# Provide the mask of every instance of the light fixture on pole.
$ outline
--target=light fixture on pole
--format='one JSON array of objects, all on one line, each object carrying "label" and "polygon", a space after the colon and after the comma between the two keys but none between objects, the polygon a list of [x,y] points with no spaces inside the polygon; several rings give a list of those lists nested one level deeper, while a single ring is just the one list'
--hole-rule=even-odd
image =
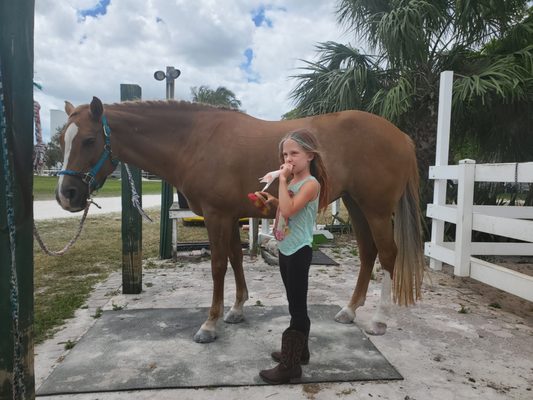
[{"label": "light fixture on pole", "polygon": [[159,70],[154,73],[154,78],[159,81],[166,79],[166,99],[174,99],[174,80],[180,76],[181,72],[180,70],[175,68],[171,66],[166,66],[166,72]]}]

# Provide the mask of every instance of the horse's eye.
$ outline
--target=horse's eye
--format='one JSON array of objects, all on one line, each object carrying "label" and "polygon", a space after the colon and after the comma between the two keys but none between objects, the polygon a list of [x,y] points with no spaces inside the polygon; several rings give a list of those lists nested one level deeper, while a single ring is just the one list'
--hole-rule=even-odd
[{"label": "horse's eye", "polygon": [[82,141],[84,142],[82,143],[84,147],[90,147],[94,145],[96,141],[95,138],[88,138]]}]

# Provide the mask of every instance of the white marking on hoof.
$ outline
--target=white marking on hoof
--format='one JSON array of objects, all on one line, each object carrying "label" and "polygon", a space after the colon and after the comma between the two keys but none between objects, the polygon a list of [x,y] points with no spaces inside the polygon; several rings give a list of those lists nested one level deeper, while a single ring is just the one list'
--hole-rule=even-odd
[{"label": "white marking on hoof", "polygon": [[387,329],[387,324],[382,322],[373,321],[372,323],[372,327],[370,329],[366,329],[365,332],[370,335],[376,336],[380,336],[385,334]]},{"label": "white marking on hoof", "polygon": [[224,317],[224,321],[227,323],[233,323],[231,324],[239,323],[243,321],[244,321],[244,315],[242,310],[238,310],[232,307],[226,314]]},{"label": "white marking on hoof", "polygon": [[211,331],[200,328],[196,333],[194,336],[194,341],[197,343],[209,343],[213,342],[216,338],[216,333],[215,331]]},{"label": "white marking on hoof", "polygon": [[353,323],[355,318],[355,312],[351,310],[351,309],[347,307],[343,307],[343,309],[337,313],[335,317],[335,321],[340,323],[347,324]]}]

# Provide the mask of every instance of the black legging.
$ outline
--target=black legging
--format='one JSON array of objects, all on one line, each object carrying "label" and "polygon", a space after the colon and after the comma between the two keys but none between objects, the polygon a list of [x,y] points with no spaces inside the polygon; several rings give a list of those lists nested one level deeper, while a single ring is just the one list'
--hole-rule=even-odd
[{"label": "black legging", "polygon": [[291,318],[289,329],[297,330],[303,333],[307,336],[310,330],[310,320],[308,316],[307,309],[308,275],[312,256],[312,247],[305,246],[293,254],[288,257],[279,252],[279,263],[281,276],[285,287],[289,305],[289,310]]}]

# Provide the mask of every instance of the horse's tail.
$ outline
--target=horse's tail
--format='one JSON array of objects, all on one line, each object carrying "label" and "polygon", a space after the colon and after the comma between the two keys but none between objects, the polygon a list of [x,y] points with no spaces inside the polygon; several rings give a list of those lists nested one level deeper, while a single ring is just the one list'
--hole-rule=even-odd
[{"label": "horse's tail", "polygon": [[396,208],[394,222],[394,237],[397,247],[397,253],[394,270],[393,283],[393,299],[396,304],[408,306],[412,304],[421,297],[421,288],[425,267],[425,263],[423,253],[423,244],[420,207],[419,202],[419,176],[416,158],[413,151],[413,160],[409,178],[404,192]]}]

